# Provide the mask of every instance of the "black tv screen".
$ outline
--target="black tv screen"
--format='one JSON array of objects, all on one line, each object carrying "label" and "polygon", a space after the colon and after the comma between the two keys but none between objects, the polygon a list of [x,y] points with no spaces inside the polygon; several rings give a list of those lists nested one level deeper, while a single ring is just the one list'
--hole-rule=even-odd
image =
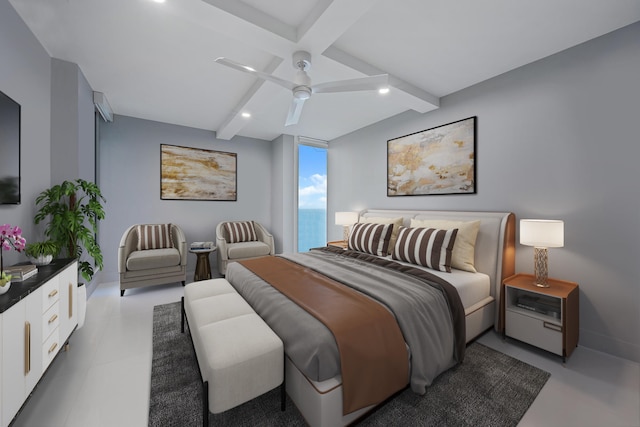
[{"label": "black tv screen", "polygon": [[21,108],[19,104],[0,91],[0,204],[19,204],[21,195],[20,188],[20,134]]}]

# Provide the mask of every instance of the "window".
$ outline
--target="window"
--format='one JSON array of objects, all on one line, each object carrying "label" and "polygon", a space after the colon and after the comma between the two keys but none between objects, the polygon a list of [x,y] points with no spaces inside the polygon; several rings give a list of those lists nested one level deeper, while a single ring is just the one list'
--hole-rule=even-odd
[{"label": "window", "polygon": [[327,147],[325,142],[309,141],[298,139],[298,181],[297,244],[298,252],[305,252],[312,248],[326,245],[326,226],[327,222],[326,215],[327,187]]}]

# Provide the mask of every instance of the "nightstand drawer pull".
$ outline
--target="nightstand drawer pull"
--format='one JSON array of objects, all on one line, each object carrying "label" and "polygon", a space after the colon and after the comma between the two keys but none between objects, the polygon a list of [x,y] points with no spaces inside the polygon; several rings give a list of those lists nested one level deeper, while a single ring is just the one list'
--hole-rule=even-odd
[{"label": "nightstand drawer pull", "polygon": [[51,298],[57,295],[59,290],[55,289],[53,290],[48,294],[49,298]]},{"label": "nightstand drawer pull", "polygon": [[49,319],[48,323],[50,324],[56,321],[58,317],[58,316],[59,315],[55,314]]},{"label": "nightstand drawer pull", "polygon": [[560,332],[562,332],[562,326],[546,322],[543,322],[543,326],[546,328]]}]

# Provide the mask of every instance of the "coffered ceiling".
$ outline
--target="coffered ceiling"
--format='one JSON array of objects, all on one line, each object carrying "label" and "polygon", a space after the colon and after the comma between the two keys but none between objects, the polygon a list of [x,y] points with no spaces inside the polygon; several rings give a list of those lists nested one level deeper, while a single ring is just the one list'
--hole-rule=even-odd
[{"label": "coffered ceiling", "polygon": [[[330,140],[410,109],[422,113],[438,108],[441,97],[640,20],[640,0],[202,0],[101,0],[9,0],[51,56],[78,64],[94,90],[104,92],[116,114],[216,131],[218,139],[231,139],[236,135],[272,140],[283,133]],[[391,91],[383,96],[374,91],[339,93],[315,93],[306,101],[299,122],[292,126],[284,126],[292,95],[290,90],[214,62],[217,57],[225,57],[286,80],[294,80],[292,54],[300,49],[310,52],[313,64],[308,72],[313,84],[385,73],[389,74]],[[243,118],[241,112],[250,112],[251,118]]]}]

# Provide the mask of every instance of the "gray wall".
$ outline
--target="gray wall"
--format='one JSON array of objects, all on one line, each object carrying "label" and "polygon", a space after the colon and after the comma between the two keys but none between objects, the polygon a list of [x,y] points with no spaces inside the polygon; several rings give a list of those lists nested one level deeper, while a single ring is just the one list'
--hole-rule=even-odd
[{"label": "gray wall", "polygon": [[52,172],[51,181],[53,185],[69,180],[80,178],[93,182],[95,178],[95,133],[94,106],[92,96],[93,92],[82,72],[77,64],[53,58],[51,64],[52,97],[51,122],[51,154]]},{"label": "gray wall", "polygon": [[[7,0],[0,0],[0,90],[20,104],[21,110],[21,205],[0,205],[0,222],[20,226],[23,230],[23,236],[29,241],[40,238],[33,224],[35,197],[50,184],[50,150],[51,62],[49,56],[27,27]],[[23,255],[11,251],[3,254],[4,260],[8,265],[25,259]]]},{"label": "gray wall", "polygon": [[[271,227],[271,143],[255,139],[236,137],[230,141],[216,140],[213,132],[116,115],[112,123],[100,123],[101,138],[99,152],[100,187],[106,199],[107,217],[101,224],[99,241],[104,257],[104,271],[103,280],[117,280],[117,250],[123,232],[131,225],[139,223],[154,223],[171,222],[179,225],[185,233],[188,241],[215,241],[215,226],[223,220],[254,220]],[[167,144],[237,153],[237,201],[177,201],[160,199],[160,144]],[[188,270],[191,275],[195,268],[195,255],[189,253]],[[212,271],[217,268],[214,255],[211,259]]]},{"label": "gray wall", "polygon": [[[578,282],[580,286],[580,344],[640,362],[640,283],[637,263],[640,258],[640,193],[635,172],[640,154],[637,123],[640,116],[640,22],[610,34],[443,98],[440,109],[426,114],[405,113],[331,142],[329,153],[329,219],[337,211],[376,208],[513,211],[518,218],[551,218],[565,220],[565,247],[549,250],[550,276]],[[386,144],[389,139],[470,117],[477,116],[477,194],[387,198],[386,193]],[[533,248],[517,245],[517,272],[533,272]],[[341,229],[330,222],[328,229],[331,238],[340,238]]]}]

